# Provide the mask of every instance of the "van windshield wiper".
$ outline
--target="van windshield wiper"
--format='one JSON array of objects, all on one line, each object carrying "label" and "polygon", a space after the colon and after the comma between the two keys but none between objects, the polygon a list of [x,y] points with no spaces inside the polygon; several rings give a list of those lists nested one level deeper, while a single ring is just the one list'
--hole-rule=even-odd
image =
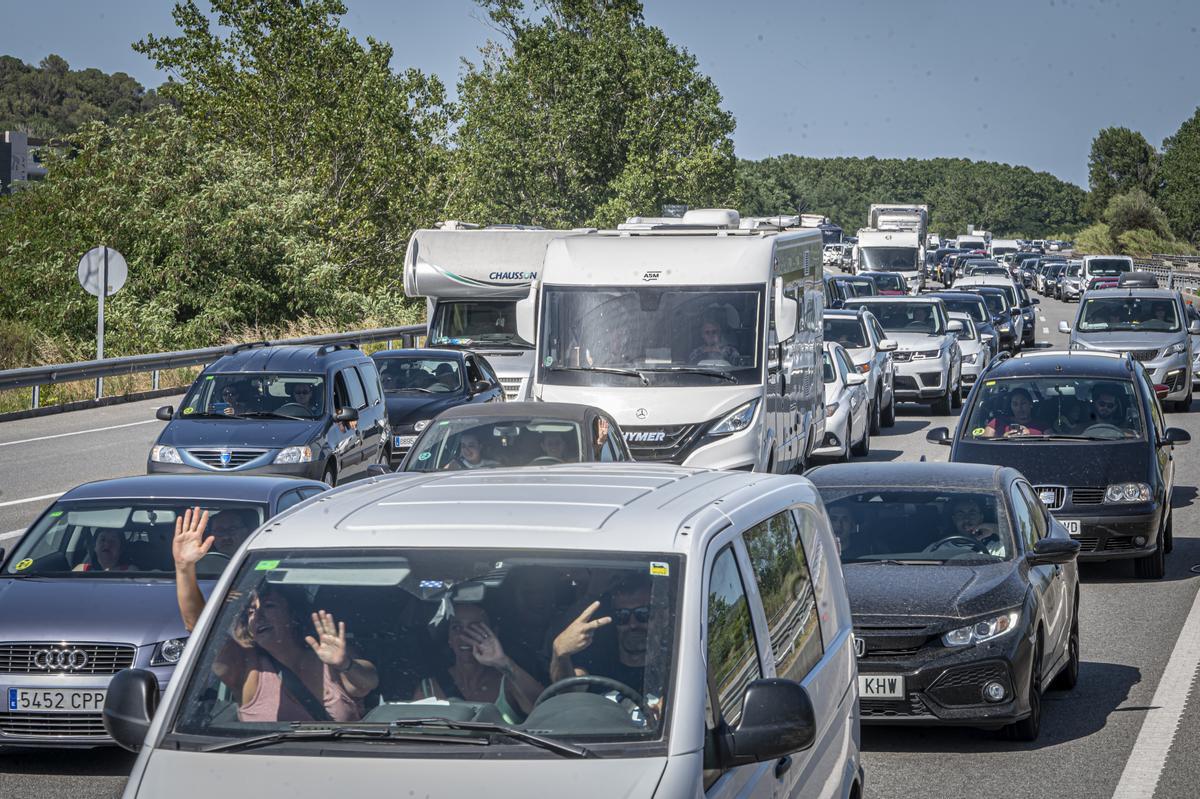
[{"label": "van windshield wiper", "polygon": [[241,418],[281,418],[291,420],[307,420],[307,418],[284,414],[272,411],[252,411],[237,415]]},{"label": "van windshield wiper", "polygon": [[289,729],[222,742],[201,748],[202,752],[229,752],[269,745],[284,741],[319,741],[345,739],[387,739],[393,736],[389,725],[332,727],[324,725],[293,723]]},{"label": "van windshield wiper", "polygon": [[714,369],[710,369],[689,367],[672,367],[668,368],[661,368],[645,369],[644,371],[648,373],[694,374],[714,377],[722,379],[728,382],[734,383],[738,382],[737,378],[726,372]]},{"label": "van windshield wiper", "polygon": [[585,366],[569,367],[571,366],[556,366],[550,367],[550,371],[600,372],[598,373],[612,374],[639,378],[644,385],[649,385],[649,380],[642,371],[635,369],[611,367]]},{"label": "van windshield wiper", "polygon": [[579,758],[591,758],[596,756],[593,752],[585,747],[542,736],[508,725],[490,722],[460,721],[435,717],[428,718],[403,719],[390,722],[392,729],[414,728],[443,728],[456,731],[462,731],[501,735],[554,752],[561,755]]}]

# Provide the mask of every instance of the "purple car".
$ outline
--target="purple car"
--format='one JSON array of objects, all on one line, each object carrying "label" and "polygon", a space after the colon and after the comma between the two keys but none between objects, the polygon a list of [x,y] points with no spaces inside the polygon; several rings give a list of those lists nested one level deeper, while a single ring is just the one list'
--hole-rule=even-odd
[{"label": "purple car", "polygon": [[211,512],[208,532],[218,539],[196,567],[201,587],[206,596],[244,538],[269,518],[328,489],[324,483],[280,477],[163,475],[125,478],[88,483],[66,492],[37,519],[7,555],[0,549],[0,746],[87,747],[113,744],[103,728],[101,713],[109,680],[120,670],[132,667],[150,669],[164,690],[188,639],[177,605],[172,548],[175,520],[188,507],[199,506]]}]

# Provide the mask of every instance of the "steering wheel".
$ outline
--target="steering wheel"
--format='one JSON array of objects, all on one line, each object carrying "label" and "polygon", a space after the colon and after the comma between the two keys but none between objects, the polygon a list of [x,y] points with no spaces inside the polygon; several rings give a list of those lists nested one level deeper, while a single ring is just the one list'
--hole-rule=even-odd
[{"label": "steering wheel", "polygon": [[195,570],[198,577],[219,576],[231,560],[230,556],[214,550],[210,550],[196,563]]},{"label": "steering wheel", "polygon": [[969,549],[977,551],[980,542],[973,538],[967,536],[955,534],[939,539],[926,547],[921,551],[927,553],[935,551],[948,544],[952,544],[956,547],[962,549]]},{"label": "steering wheel", "polygon": [[1106,423],[1099,423],[1087,427],[1083,432],[1084,435],[1104,433],[1109,433],[1115,438],[1125,438],[1125,431],[1118,426]]},{"label": "steering wheel", "polygon": [[653,713],[647,704],[644,696],[620,681],[599,675],[582,675],[563,679],[556,682],[547,687],[539,696],[532,707],[537,707],[547,700],[581,686],[586,686],[590,691],[594,688],[600,688],[606,691],[615,691],[633,702],[642,713],[645,720],[653,717]]},{"label": "steering wheel", "polygon": [[542,455],[535,458],[528,463],[532,466],[537,465],[546,465],[561,464],[565,462],[561,459],[547,455]]},{"label": "steering wheel", "polygon": [[289,402],[275,409],[275,413],[287,415],[294,415],[301,414],[310,415],[311,411],[309,407],[296,402]]}]

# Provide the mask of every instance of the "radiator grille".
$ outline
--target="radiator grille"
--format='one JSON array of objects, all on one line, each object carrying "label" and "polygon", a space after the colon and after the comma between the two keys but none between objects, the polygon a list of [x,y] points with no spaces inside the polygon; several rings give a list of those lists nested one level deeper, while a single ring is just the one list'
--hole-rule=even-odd
[{"label": "radiator grille", "polygon": [[[123,669],[132,667],[135,653],[135,647],[119,645],[79,644],[57,642],[25,643],[0,645],[0,673],[13,674],[40,674],[55,673],[78,674],[114,674]],[[39,652],[52,651],[77,651],[82,651],[86,658],[84,665],[77,668],[39,668],[36,664]]]},{"label": "radiator grille", "polygon": [[0,712],[0,732],[11,735],[46,737],[86,737],[107,738],[101,713],[20,713]]},{"label": "radiator grille", "polygon": [[[224,470],[235,469],[245,465],[265,454],[268,450],[262,449],[187,449],[188,454],[210,467]],[[228,453],[228,462],[223,461],[223,456]]]}]

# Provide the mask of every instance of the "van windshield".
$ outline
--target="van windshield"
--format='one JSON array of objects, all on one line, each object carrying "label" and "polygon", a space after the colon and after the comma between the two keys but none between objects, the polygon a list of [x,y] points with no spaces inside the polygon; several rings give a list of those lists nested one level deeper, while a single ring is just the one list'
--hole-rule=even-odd
[{"label": "van windshield", "polygon": [[1092,258],[1088,263],[1088,273],[1093,276],[1118,276],[1123,273],[1131,271],[1132,267],[1129,261],[1121,259]]},{"label": "van windshield", "polygon": [[369,745],[375,754],[427,756],[432,745],[443,755],[478,758],[480,745],[513,746],[511,757],[544,756],[545,751],[498,730],[449,730],[444,722],[478,722],[591,745],[607,742],[634,744],[662,739],[671,709],[682,557],[671,554],[439,548],[434,549],[278,550],[250,552],[228,589],[196,653],[167,745],[204,749],[313,723],[347,730],[344,736],[309,744],[291,737],[281,745],[320,748]]},{"label": "van windshield", "polygon": [[721,383],[756,384],[762,381],[761,363],[764,293],[762,286],[644,286],[584,287],[547,286],[544,291],[538,364],[539,380],[548,384],[620,386],[660,385],[709,386]]},{"label": "van windshield", "polygon": [[918,249],[914,247],[865,247],[860,249],[860,253],[864,266],[867,270],[884,271],[912,271],[918,269]]},{"label": "van windshield", "polygon": [[326,399],[324,377],[318,374],[299,374],[234,372],[205,374],[194,383],[180,408],[182,418],[202,418],[208,416],[252,416],[268,420],[293,418],[313,419],[322,417]]},{"label": "van windshield", "polygon": [[532,349],[533,345],[517,335],[515,300],[464,301],[439,301],[430,326],[428,345],[432,347],[453,345],[468,346],[476,344]]}]

